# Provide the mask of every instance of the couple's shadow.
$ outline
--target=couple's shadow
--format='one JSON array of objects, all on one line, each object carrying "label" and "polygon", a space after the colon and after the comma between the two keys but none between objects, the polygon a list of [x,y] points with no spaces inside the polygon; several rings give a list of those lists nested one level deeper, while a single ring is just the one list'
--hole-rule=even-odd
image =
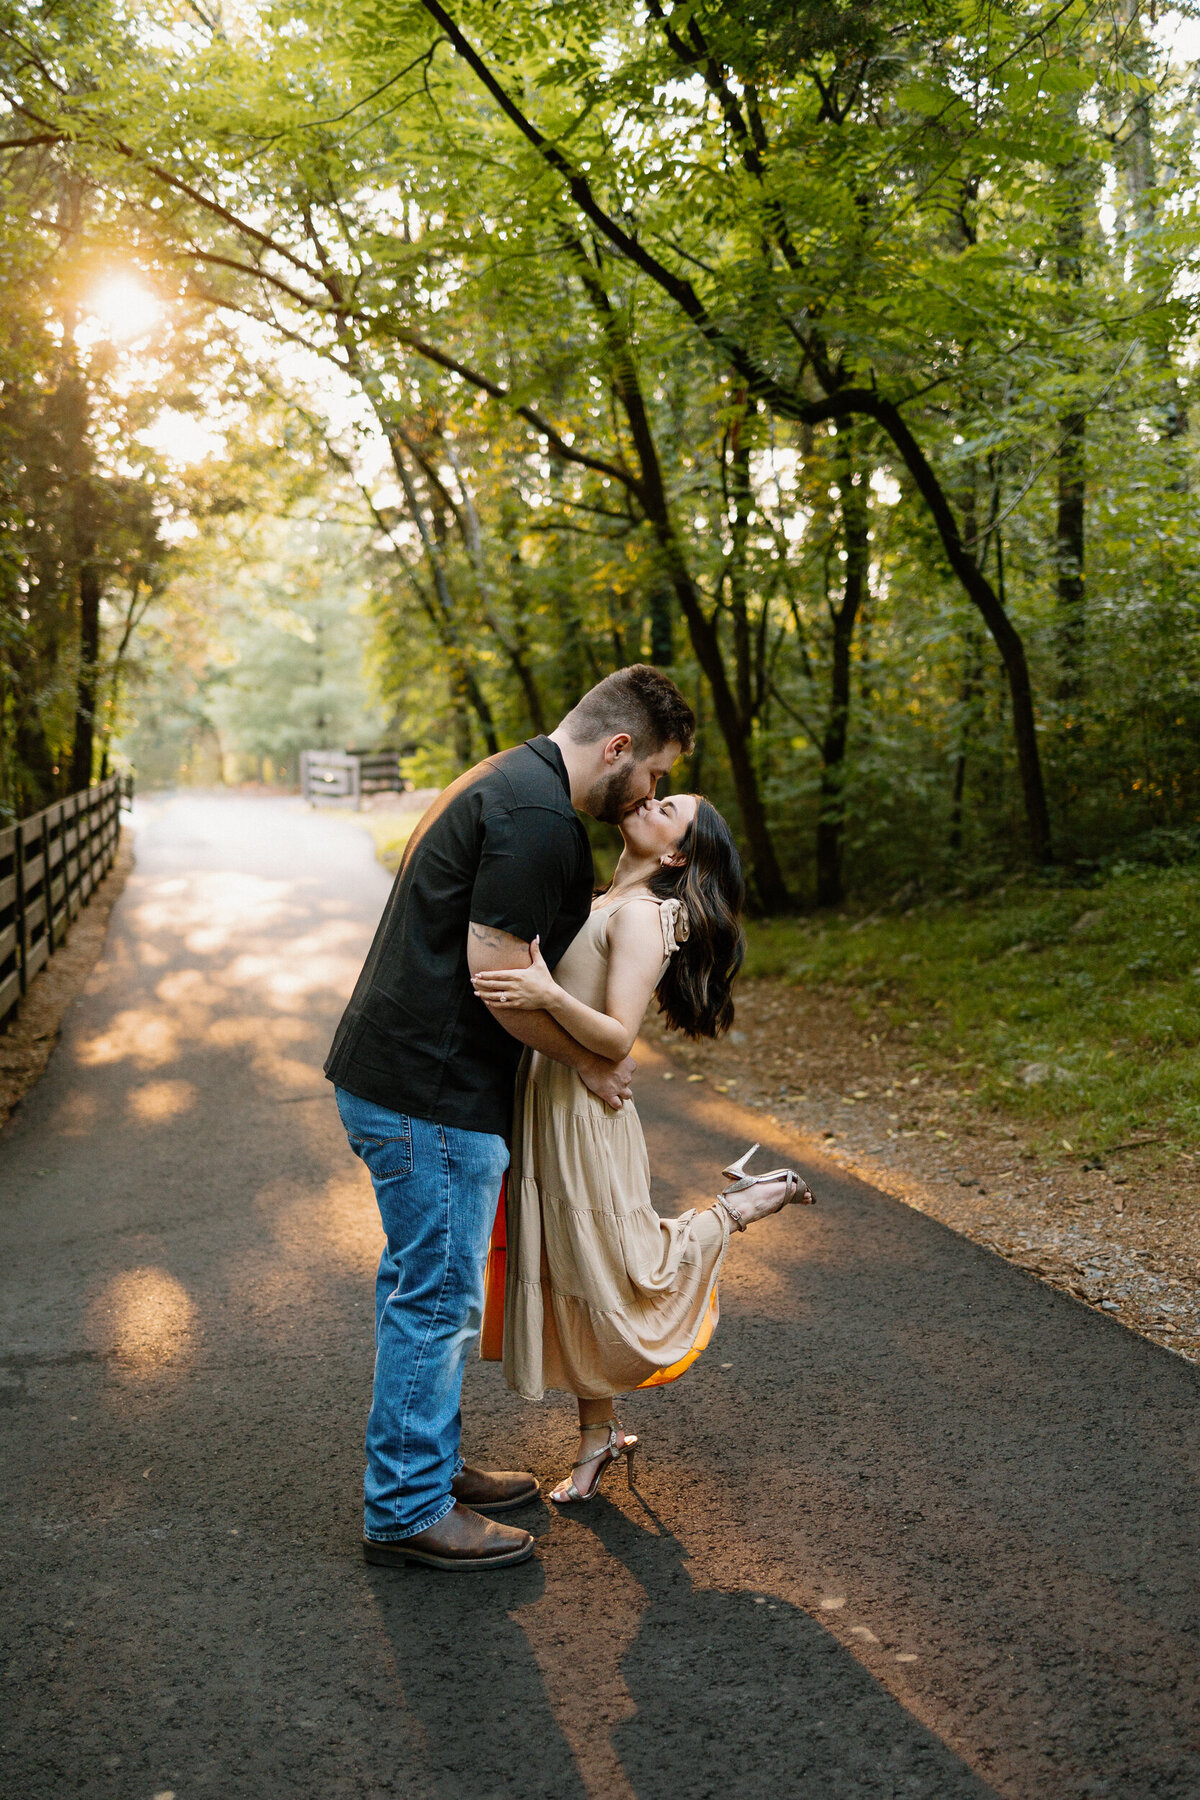
[{"label": "couple's shadow", "polygon": [[418,1726],[425,1767],[411,1791],[434,1800],[498,1800],[501,1795],[530,1800],[690,1800],[780,1792],[813,1800],[986,1800],[993,1792],[807,1613],[771,1595],[698,1587],[686,1565],[686,1548],[632,1495],[625,1511],[605,1500],[543,1524],[539,1560],[504,1573],[448,1578],[425,1572],[371,1576],[372,1588],[395,1651],[403,1700]]}]

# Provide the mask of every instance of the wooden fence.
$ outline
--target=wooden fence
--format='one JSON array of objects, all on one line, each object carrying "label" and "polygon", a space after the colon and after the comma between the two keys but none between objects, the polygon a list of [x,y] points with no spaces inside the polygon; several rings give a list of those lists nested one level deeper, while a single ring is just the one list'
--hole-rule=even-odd
[{"label": "wooden fence", "polygon": [[119,837],[119,813],[122,799],[133,791],[130,778],[112,777],[0,832],[0,1028],[27,990],[35,975],[62,944],[69,927],[114,861]]},{"label": "wooden fence", "polygon": [[323,750],[308,750],[300,753],[300,786],[303,797],[311,804],[345,799],[353,801],[356,808],[361,807],[363,797],[382,792],[402,792],[412,786],[400,775],[399,754],[396,750],[339,752]]}]

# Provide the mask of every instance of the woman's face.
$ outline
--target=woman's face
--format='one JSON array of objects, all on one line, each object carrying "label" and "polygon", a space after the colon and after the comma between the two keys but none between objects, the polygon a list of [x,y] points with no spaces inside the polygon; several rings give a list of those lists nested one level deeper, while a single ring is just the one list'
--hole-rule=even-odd
[{"label": "woman's face", "polygon": [[638,857],[654,857],[660,861],[674,853],[695,816],[698,802],[694,794],[678,794],[659,799],[651,796],[622,818],[620,829],[626,845]]}]

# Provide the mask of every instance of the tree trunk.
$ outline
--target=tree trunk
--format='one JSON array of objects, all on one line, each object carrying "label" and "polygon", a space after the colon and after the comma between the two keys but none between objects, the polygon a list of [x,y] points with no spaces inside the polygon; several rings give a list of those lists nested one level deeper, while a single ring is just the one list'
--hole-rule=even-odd
[{"label": "tree trunk", "polygon": [[454,748],[457,762],[464,768],[469,767],[474,761],[472,741],[470,711],[464,696],[460,670],[452,673],[452,711]]},{"label": "tree trunk", "polygon": [[[410,515],[417,529],[432,578],[437,607],[427,609],[451,660],[452,688],[456,696],[456,705],[469,704],[479,720],[489,755],[497,754],[500,747],[491,707],[476,677],[469,654],[462,644],[441,546],[429,528],[400,444],[389,430],[388,439],[393,463],[400,481]],[[458,737],[457,750],[462,754],[463,733],[456,725]],[[469,747],[469,722],[466,736]]]},{"label": "tree trunk", "polygon": [[100,619],[101,581],[96,566],[94,541],[86,538],[81,546],[81,561],[79,571],[79,616],[80,620],[79,663],[76,691],[74,737],[71,776],[71,788],[76,791],[90,786],[94,763],[95,723],[100,645]]},{"label": "tree trunk", "polygon": [[650,657],[653,664],[662,668],[668,668],[673,664],[675,655],[672,599],[671,588],[661,582],[656,584],[651,594],[649,604],[650,634]]},{"label": "tree trunk", "polygon": [[956,756],[952,788],[950,826],[948,843],[951,854],[960,855],[963,844],[963,826],[965,787],[973,720],[972,713],[982,695],[983,664],[982,647],[977,630],[967,632],[963,673],[960,691],[961,720],[958,751]]},{"label": "tree trunk", "polygon": [[413,576],[415,588],[448,656],[451,667],[451,691],[455,709],[456,754],[470,758],[470,721],[466,718],[465,732],[459,712],[464,703],[476,712],[489,754],[496,754],[500,747],[491,707],[476,676],[469,648],[463,641],[445,563],[442,522],[434,521],[440,530],[431,531],[405,459],[405,445],[376,374],[364,360],[360,346],[345,328],[341,339],[347,363],[368,398],[387,441],[391,457],[432,578],[433,602]]},{"label": "tree trunk", "polygon": [[766,911],[782,911],[790,907],[790,897],[770,831],[749,740],[750,720],[743,714],[731,685],[715,622],[707,617],[674,528],[656,445],[634,361],[621,324],[598,273],[580,244],[573,247],[584,288],[597,308],[613,360],[614,384],[628,421],[641,472],[635,492],[657,542],[695,654],[712,694],[715,719],[725,744],[758,898]]},{"label": "tree trunk", "polygon": [[[727,464],[728,474],[726,499],[732,517],[727,520],[731,538],[731,551],[726,563],[733,628],[734,668],[738,710],[747,725],[755,715],[753,641],[747,601],[747,579],[746,562],[752,494],[749,465],[749,439],[744,414],[735,417],[730,429],[730,453]],[[743,394],[742,401],[753,412],[755,404],[752,400],[747,403]]]},{"label": "tree trunk", "polygon": [[[21,693],[21,668],[18,662],[14,669],[14,684],[18,697],[12,734],[16,765],[14,788],[15,815],[19,818],[38,811],[53,802],[57,789],[53,758],[41,713]],[[29,690],[35,685],[29,681]]]},{"label": "tree trunk", "polygon": [[[750,857],[754,883],[760,903],[766,911],[785,911],[792,904],[766,818],[758,777],[727,672],[715,624],[708,619],[686,565],[679,559],[671,569],[674,588],[698,662],[708,681],[713,700],[714,715],[724,741]],[[668,524],[658,538],[668,556],[673,548]]]},{"label": "tree trunk", "polygon": [[842,393],[830,410],[863,411],[880,423],[901,455],[934,520],[952,571],[980,614],[999,651],[1005,670],[1012,710],[1012,724],[1031,853],[1035,862],[1047,864],[1053,861],[1053,842],[1041,763],[1031,682],[1023,642],[993,587],[963,542],[945,491],[897,406],[871,390],[857,390],[852,394]]},{"label": "tree trunk", "polygon": [[[1136,92],[1129,108],[1123,159],[1139,242],[1135,248],[1136,268],[1147,300],[1164,289],[1165,270],[1146,243],[1152,244],[1159,221],[1158,175],[1153,130],[1153,100],[1158,88]],[[1189,426],[1186,384],[1181,386],[1174,366],[1172,340],[1173,330],[1170,318],[1153,309],[1148,318],[1147,354],[1151,363],[1160,373],[1159,429],[1162,440],[1183,450]],[[1154,82],[1154,55],[1139,8],[1131,4],[1125,35],[1128,66]],[[1189,475],[1187,454],[1176,457],[1171,486],[1178,491],[1186,491]]]},{"label": "tree trunk", "polygon": [[822,906],[840,904],[844,898],[843,855],[846,816],[845,799],[845,766],[850,712],[852,653],[855,625],[866,591],[869,568],[869,520],[865,482],[854,484],[855,463],[850,426],[843,425],[839,434],[837,482],[846,562],[842,598],[830,611],[832,625],[830,702],[823,739],[816,846],[817,899]]},{"label": "tree trunk", "polygon": [[1056,535],[1057,588],[1057,633],[1060,673],[1059,698],[1068,704],[1078,698],[1082,683],[1082,667],[1086,630],[1084,594],[1085,462],[1084,457],[1086,421],[1083,412],[1072,412],[1060,418],[1061,440],[1057,458],[1057,512]]},{"label": "tree trunk", "polygon": [[78,653],[73,744],[69,789],[78,791],[90,785],[93,772],[100,648],[100,609],[103,586],[97,560],[95,497],[92,488],[88,432],[90,423],[87,392],[81,372],[74,367],[64,379],[64,410],[71,435],[67,446],[70,459],[72,550],[78,602]]},{"label": "tree trunk", "polygon": [[[495,594],[487,570],[481,524],[472,493],[464,475],[453,442],[443,437],[442,442],[458,483],[462,506],[459,522],[463,539],[473,571],[484,621],[508,659],[522,691],[530,720],[536,733],[545,733],[547,728],[539,687],[519,634],[512,634],[503,627],[495,607]],[[519,548],[510,549],[510,568],[514,563],[519,567]],[[514,591],[522,593],[523,582]]]},{"label": "tree trunk", "polygon": [[[1059,699],[1068,705],[1078,698],[1082,682],[1082,666],[1086,625],[1084,601],[1085,412],[1070,407],[1059,418],[1060,443],[1057,455],[1056,582]],[[1086,174],[1074,162],[1061,170],[1059,180],[1061,204],[1056,267],[1057,280],[1065,289],[1078,289],[1082,286]],[[1064,326],[1070,323],[1072,309],[1063,303]]]}]

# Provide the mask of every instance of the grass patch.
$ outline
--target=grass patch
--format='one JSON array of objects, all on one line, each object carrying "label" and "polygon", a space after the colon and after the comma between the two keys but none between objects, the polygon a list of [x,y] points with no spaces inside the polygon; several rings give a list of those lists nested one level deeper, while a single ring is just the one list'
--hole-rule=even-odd
[{"label": "grass patch", "polygon": [[378,860],[392,873],[397,870],[410,836],[423,815],[416,809],[409,813],[363,813],[354,815],[355,821],[370,833],[374,840]]},{"label": "grass patch", "polygon": [[961,1077],[962,1089],[1038,1129],[1045,1145],[1100,1156],[1140,1138],[1187,1150],[1200,1141],[1200,871],[1195,866],[1165,870],[1123,870],[1088,888],[1051,888],[1030,882],[979,900],[931,902],[902,916],[829,917],[751,922],[746,973],[815,986],[826,984],[856,990],[864,1011],[880,1013],[934,1064]]}]

